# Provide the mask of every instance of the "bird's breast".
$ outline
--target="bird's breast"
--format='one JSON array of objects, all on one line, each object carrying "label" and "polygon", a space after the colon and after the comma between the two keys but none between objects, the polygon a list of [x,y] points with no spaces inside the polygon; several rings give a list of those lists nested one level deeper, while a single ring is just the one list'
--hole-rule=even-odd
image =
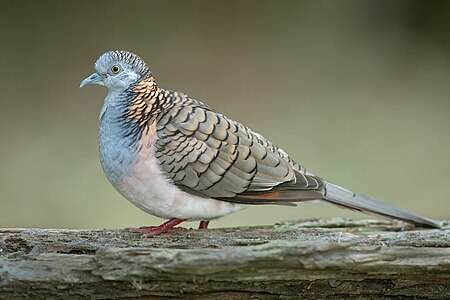
[{"label": "bird's breast", "polygon": [[151,125],[146,125],[141,131],[138,139],[131,141],[110,128],[106,130],[100,130],[100,153],[101,163],[107,177],[119,193],[139,208],[153,215],[164,218],[174,218],[204,220],[217,218],[243,208],[244,206],[194,195],[181,191],[166,175],[162,169],[160,162],[155,155],[154,143],[157,138],[156,133],[156,122]]}]

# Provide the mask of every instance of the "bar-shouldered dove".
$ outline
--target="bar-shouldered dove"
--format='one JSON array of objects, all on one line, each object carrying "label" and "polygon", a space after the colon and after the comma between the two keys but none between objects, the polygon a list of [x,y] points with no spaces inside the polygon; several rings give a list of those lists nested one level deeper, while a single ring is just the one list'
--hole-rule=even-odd
[{"label": "bar-shouldered dove", "polygon": [[206,228],[210,220],[216,219],[242,209],[248,205],[274,204],[292,206],[297,202],[317,200],[356,210],[401,220],[425,227],[439,228],[437,222],[366,196],[356,193],[324,180],[308,171],[289,157],[287,153],[260,134],[222,114],[183,93],[163,89],[157,84],[145,62],[138,56],[127,51],[109,51],[100,56],[95,65],[96,72],[81,82],[81,87],[90,84],[104,85],[109,89],[100,116],[99,144],[101,165],[109,181],[125,198],[147,213],[170,220],[159,226],[135,228],[130,231],[143,233],[148,237],[168,231],[181,222],[188,220],[200,220],[200,228]]}]

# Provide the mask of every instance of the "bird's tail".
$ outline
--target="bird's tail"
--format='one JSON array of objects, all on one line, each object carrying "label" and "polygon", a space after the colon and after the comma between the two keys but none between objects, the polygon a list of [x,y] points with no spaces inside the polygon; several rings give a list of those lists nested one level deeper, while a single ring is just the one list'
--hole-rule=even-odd
[{"label": "bird's tail", "polygon": [[374,213],[379,215],[404,221],[423,227],[440,228],[440,225],[436,222],[432,220],[394,206],[388,204],[381,201],[361,194],[355,193],[332,183],[326,182],[326,193],[323,199],[324,200],[333,204],[356,210],[370,213]]}]

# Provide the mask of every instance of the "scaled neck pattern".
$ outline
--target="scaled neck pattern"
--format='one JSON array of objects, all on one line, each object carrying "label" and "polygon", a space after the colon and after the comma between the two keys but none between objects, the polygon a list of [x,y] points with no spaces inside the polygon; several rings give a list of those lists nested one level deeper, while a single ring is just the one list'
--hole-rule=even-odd
[{"label": "scaled neck pattern", "polygon": [[155,122],[158,115],[161,111],[164,105],[164,91],[158,87],[152,76],[148,78],[140,81],[133,87],[127,91],[129,100],[127,104],[128,109],[122,116],[124,121],[129,123],[130,134],[138,133]]},{"label": "scaled neck pattern", "polygon": [[109,93],[105,100],[100,120],[99,142],[100,152],[100,160],[103,168],[108,178],[114,185],[118,183],[123,174],[127,172],[127,166],[132,165],[136,156],[144,145],[140,142],[142,134],[148,132],[149,128],[155,123],[162,110],[170,105],[169,101],[165,101],[164,91],[158,87],[153,77],[149,77],[135,83],[136,84],[124,91],[119,93]]}]

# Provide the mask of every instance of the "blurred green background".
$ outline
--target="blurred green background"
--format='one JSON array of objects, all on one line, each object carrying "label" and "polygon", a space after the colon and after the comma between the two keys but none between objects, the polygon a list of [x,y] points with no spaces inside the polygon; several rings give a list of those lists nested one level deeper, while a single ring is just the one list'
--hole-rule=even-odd
[{"label": "blurred green background", "polygon": [[[97,133],[99,113],[106,91],[103,87],[78,88],[80,81],[92,73],[95,60],[106,50],[123,49],[133,51],[146,60],[161,86],[185,92],[261,133],[282,147],[303,165],[328,180],[434,218],[450,218],[450,1],[366,1],[349,1],[1,1],[0,8],[1,107],[0,112],[0,227],[53,227],[76,228],[121,227],[158,224],[160,220],[142,212],[120,196],[109,184],[103,174],[98,159]],[[362,219],[367,216],[326,205],[301,204],[297,208],[268,206],[250,208],[214,222],[213,226],[268,224],[282,220],[315,217],[348,216]]]}]

